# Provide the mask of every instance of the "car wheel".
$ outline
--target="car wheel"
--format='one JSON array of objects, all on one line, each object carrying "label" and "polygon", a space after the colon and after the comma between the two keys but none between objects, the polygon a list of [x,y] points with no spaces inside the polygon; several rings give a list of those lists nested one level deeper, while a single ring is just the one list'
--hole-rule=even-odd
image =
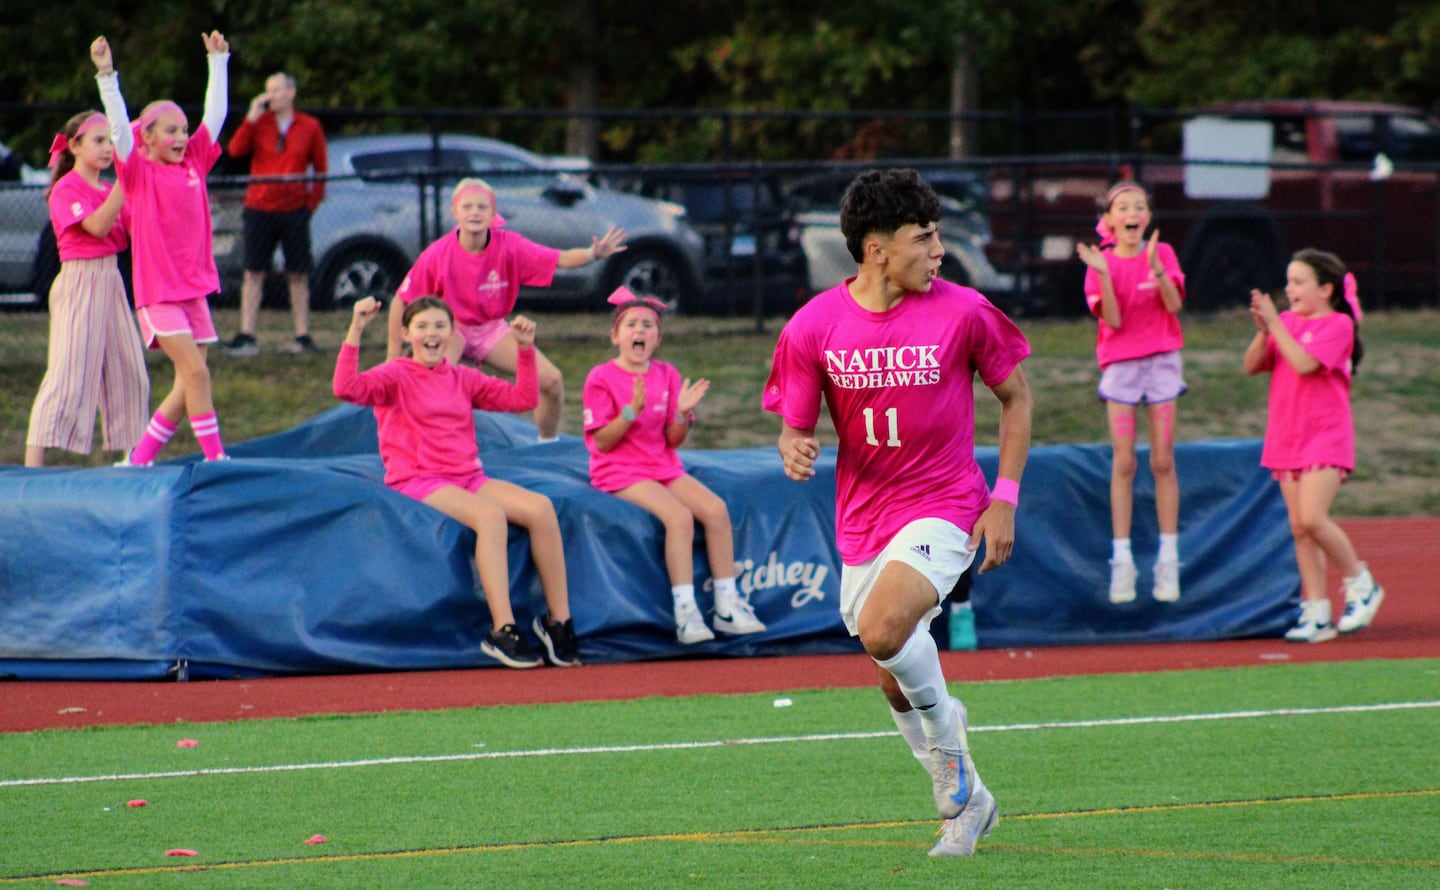
[{"label": "car wheel", "polygon": [[323,310],[350,305],[366,296],[389,296],[393,294],[405,272],[405,262],[389,251],[372,247],[356,246],[345,249],[324,262],[312,290],[311,303],[314,309]]},{"label": "car wheel", "polygon": [[612,262],[612,267],[607,276],[606,293],[599,295],[602,301],[617,287],[624,286],[637,295],[657,297],[673,309],[683,308],[692,296],[686,292],[692,287],[681,265],[673,258],[659,251],[640,249],[629,249],[618,254]]},{"label": "car wheel", "polygon": [[60,270],[57,241],[52,227],[46,224],[39,235],[33,269],[32,287],[36,298],[37,307],[43,311],[48,309],[48,300],[51,287]]}]

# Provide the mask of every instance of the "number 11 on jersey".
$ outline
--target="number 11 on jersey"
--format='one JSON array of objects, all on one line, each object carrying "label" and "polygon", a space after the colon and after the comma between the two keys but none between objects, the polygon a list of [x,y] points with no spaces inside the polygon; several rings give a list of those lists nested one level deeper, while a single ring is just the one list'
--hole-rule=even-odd
[{"label": "number 11 on jersey", "polygon": [[[889,447],[900,447],[901,441],[898,435],[898,408],[892,407],[885,410],[884,416],[888,430],[888,436],[884,444]],[[875,410],[869,406],[863,410],[865,420],[867,445],[878,446],[882,444],[875,434]]]}]

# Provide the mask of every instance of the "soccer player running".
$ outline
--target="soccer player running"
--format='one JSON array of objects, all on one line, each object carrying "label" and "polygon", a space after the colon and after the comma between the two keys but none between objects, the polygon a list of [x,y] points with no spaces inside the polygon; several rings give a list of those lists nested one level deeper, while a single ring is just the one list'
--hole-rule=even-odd
[{"label": "soccer player running", "polygon": [[[859,267],[856,276],[812,298],[781,331],[763,405],[784,419],[778,445],[787,477],[802,482],[813,478],[820,447],[815,432],[822,394],[839,437],[836,465],[838,546],[842,561],[840,610],[847,628],[879,666],[879,680],[901,733],[931,775],[935,800],[945,824],[931,856],[965,856],[999,821],[995,799],[979,779],[968,746],[966,708],[949,693],[929,624],[984,539],[987,548],[980,573],[1001,566],[1012,553],[1018,484],[1030,449],[1032,398],[1021,364],[1030,346],[1015,325],[978,292],[936,278],[944,252],[938,230],[940,203],[930,186],[912,169],[862,172],[848,187],[841,202],[841,230]],[[975,460],[973,378],[976,373],[1001,403],[998,480],[991,493]]]}]

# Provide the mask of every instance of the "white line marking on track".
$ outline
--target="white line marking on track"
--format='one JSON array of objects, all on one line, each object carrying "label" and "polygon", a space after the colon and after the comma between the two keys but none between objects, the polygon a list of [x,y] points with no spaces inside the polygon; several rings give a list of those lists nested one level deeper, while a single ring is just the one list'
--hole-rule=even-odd
[{"label": "white line marking on track", "polygon": [[[492,751],[445,755],[405,756],[357,760],[98,775],[0,779],[0,788],[25,786],[56,785],[335,769],[412,764],[496,760],[500,759],[723,748],[729,746],[782,744],[887,738],[898,733],[891,731],[830,733],[788,736],[705,741]],[[1040,730],[1062,730],[1264,718],[1345,714],[1440,708],[1439,700],[1364,705],[1232,711],[1215,713],[1009,724],[970,727],[969,732],[1024,732]]]}]

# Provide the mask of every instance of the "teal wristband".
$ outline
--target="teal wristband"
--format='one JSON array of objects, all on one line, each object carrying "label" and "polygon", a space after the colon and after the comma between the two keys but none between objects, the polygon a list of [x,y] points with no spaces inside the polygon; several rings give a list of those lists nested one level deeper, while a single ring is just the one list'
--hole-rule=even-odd
[{"label": "teal wristband", "polygon": [[627,404],[628,405],[623,406],[620,413],[622,417],[631,422],[636,421],[637,415],[633,407]]}]

